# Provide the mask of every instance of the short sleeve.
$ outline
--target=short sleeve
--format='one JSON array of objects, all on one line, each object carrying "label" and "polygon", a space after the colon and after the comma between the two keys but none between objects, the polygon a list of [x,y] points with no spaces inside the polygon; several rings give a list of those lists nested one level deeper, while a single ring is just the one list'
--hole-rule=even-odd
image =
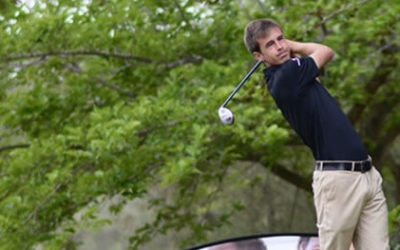
[{"label": "short sleeve", "polygon": [[272,94],[277,102],[294,101],[305,91],[314,84],[318,83],[316,79],[319,74],[319,70],[313,58],[309,57],[303,57],[301,58],[293,58],[287,61],[280,67],[270,74],[270,79],[267,81],[273,81],[269,85],[270,90]]},{"label": "short sleeve", "polygon": [[319,70],[313,58],[309,57],[304,57],[300,58],[293,58],[286,62],[283,66],[279,81],[283,83],[281,86],[285,86],[286,91],[290,91],[291,95],[295,95],[300,94],[303,90],[307,89],[308,85],[316,83],[316,78],[319,74]]},{"label": "short sleeve", "polygon": [[315,78],[319,75],[319,70],[313,58],[309,57],[305,57],[301,58],[292,58],[290,62],[289,64],[288,62],[288,70],[287,74],[293,78],[294,82],[295,82],[300,85],[302,85],[314,82]]}]

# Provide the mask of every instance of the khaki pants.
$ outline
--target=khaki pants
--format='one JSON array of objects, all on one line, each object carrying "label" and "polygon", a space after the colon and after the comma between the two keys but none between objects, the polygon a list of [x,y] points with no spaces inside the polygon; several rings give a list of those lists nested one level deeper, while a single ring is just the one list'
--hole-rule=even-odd
[{"label": "khaki pants", "polygon": [[317,225],[319,233],[320,245],[320,250],[349,250],[352,241],[356,250],[389,250],[388,221],[388,214],[386,200],[382,190],[382,178],[378,171],[374,167],[366,173],[347,171],[314,171],[313,180],[313,185],[314,199],[317,215]]}]

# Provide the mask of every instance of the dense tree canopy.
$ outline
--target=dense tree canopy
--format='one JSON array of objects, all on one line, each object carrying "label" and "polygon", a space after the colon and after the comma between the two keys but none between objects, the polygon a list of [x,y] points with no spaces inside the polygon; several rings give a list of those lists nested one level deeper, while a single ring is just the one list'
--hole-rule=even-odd
[{"label": "dense tree canopy", "polygon": [[[289,39],[319,42],[329,45],[337,52],[337,58],[324,71],[322,82],[337,99],[363,138],[378,169],[384,174],[385,186],[391,211],[391,229],[393,241],[398,240],[400,217],[400,152],[398,136],[400,132],[400,56],[399,51],[400,5],[398,1],[365,0],[361,1],[268,1],[258,0],[226,1],[86,0],[38,0],[32,7],[13,1],[0,5],[0,245],[5,249],[24,249],[39,246],[56,249],[71,247],[73,235],[82,228],[102,227],[106,222],[95,218],[101,202],[116,196],[124,197],[109,209],[117,214],[127,201],[145,197],[156,214],[153,221],[132,234],[131,248],[139,248],[157,234],[185,231],[182,246],[196,245],[207,240],[208,232],[220,227],[229,221],[230,215],[247,205],[233,200],[223,205],[217,198],[226,173],[238,164],[249,162],[260,164],[291,184],[310,193],[313,157],[286,123],[267,92],[261,73],[257,73],[231,104],[236,117],[236,124],[229,127],[219,124],[217,109],[254,62],[242,43],[243,28],[251,19],[269,17],[280,21]],[[157,195],[151,194],[154,189],[159,190]]]}]

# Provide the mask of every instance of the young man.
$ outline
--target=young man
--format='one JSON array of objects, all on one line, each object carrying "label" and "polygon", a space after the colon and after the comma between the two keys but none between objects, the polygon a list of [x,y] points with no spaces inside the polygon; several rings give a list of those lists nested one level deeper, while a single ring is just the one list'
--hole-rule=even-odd
[{"label": "young man", "polygon": [[[318,79],[319,70],[333,59],[334,55],[333,50],[326,46],[314,43],[303,43],[285,39],[283,32],[280,26],[271,20],[265,19],[251,22],[246,27],[244,40],[247,48],[257,60],[263,61],[268,67],[264,71],[269,90],[277,105],[291,126],[311,150],[316,161],[313,177],[313,188],[321,250],[343,250],[348,249],[353,241],[356,250],[389,250],[387,212],[386,201],[381,187],[382,181],[381,175],[374,167],[366,149],[363,144],[361,139],[343,112]],[[302,57],[298,58],[292,57],[293,53]]]}]

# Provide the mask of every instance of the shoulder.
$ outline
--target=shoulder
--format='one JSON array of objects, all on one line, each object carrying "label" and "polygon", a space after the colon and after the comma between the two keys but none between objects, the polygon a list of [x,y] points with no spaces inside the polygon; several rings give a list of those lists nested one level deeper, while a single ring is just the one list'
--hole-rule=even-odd
[{"label": "shoulder", "polygon": [[283,79],[295,81],[295,82],[302,81],[308,82],[309,80],[313,79],[319,75],[319,70],[313,58],[309,57],[303,57],[299,58],[292,58],[285,62],[282,66],[282,75]]},{"label": "shoulder", "polygon": [[295,57],[288,60],[281,66],[287,70],[297,70],[306,67],[313,67],[317,68],[317,66],[313,58],[309,57],[303,57],[299,58]]},{"label": "shoulder", "polygon": [[278,78],[281,80],[287,80],[291,79],[297,75],[302,65],[302,59],[298,58],[291,58],[284,63],[282,64],[277,73]]},{"label": "shoulder", "polygon": [[264,74],[267,81],[271,81],[280,82],[282,81],[297,82],[305,76],[309,75],[312,77],[316,77],[318,74],[318,69],[314,60],[310,57],[302,57],[300,58],[292,58],[288,60],[282,64],[277,66],[272,66],[264,71]]}]

